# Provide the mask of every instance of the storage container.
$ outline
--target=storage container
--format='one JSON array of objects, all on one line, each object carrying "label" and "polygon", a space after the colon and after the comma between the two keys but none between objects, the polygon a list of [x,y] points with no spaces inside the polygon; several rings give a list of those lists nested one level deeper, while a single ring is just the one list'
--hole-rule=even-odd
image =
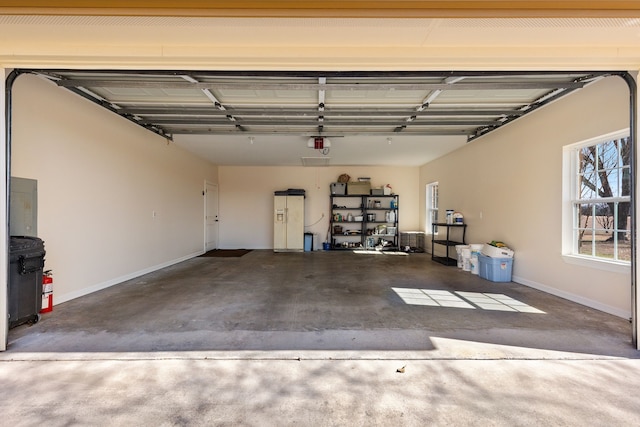
[{"label": "storage container", "polygon": [[346,183],[334,182],[336,183],[331,183],[330,188],[332,196],[333,195],[345,195],[346,193]]},{"label": "storage container", "polygon": [[386,234],[391,235],[396,235],[397,228],[393,226],[387,226],[387,230]]},{"label": "storage container", "polygon": [[470,250],[470,246],[466,245],[455,245],[456,252],[457,256],[457,267],[461,269],[463,268],[463,261],[464,263],[463,256],[463,249],[465,249]]},{"label": "storage container", "polygon": [[37,237],[23,236],[11,236],[9,248],[9,272],[8,299],[8,311],[9,329],[25,323],[36,323],[39,319],[39,313],[42,307],[42,293],[44,258],[45,254],[44,242]]},{"label": "storage container", "polygon": [[304,251],[307,252],[313,251],[313,233],[305,232],[304,235]]},{"label": "storage container", "polygon": [[495,258],[513,258],[514,254],[514,251],[506,247],[499,248],[485,243],[481,251],[483,255]]},{"label": "storage container", "polygon": [[372,188],[371,191],[371,195],[374,196],[380,196],[384,195],[384,190],[381,186],[381,188]]},{"label": "storage container", "polygon": [[423,251],[425,247],[425,233],[421,231],[405,231],[400,233],[400,247],[407,247],[405,246]]},{"label": "storage container", "polygon": [[347,195],[369,195],[371,190],[371,183],[366,181],[360,182],[351,182],[347,183]]},{"label": "storage container", "polygon": [[481,254],[479,256],[479,276],[487,280],[494,282],[511,282],[513,258],[494,258]]}]

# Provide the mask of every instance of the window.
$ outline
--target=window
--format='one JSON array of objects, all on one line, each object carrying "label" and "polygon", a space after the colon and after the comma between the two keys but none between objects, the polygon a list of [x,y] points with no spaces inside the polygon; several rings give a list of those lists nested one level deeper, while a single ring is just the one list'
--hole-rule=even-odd
[{"label": "window", "polygon": [[570,233],[565,231],[563,254],[595,260],[617,263],[630,263],[631,259],[630,213],[631,209],[630,144],[629,130],[626,130],[569,146],[565,150],[565,166],[570,168],[568,201],[571,218],[565,214],[564,226],[567,231],[570,223]]},{"label": "window", "polygon": [[426,225],[427,227],[426,234],[430,234],[433,232],[437,233],[437,227],[434,231],[432,225],[438,222],[438,182],[427,184],[426,189],[427,211]]}]

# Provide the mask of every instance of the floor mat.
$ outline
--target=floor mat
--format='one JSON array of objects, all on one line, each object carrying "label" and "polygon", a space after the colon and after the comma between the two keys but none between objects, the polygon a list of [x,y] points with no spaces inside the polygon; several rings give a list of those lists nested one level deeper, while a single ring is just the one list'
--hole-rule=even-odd
[{"label": "floor mat", "polygon": [[252,251],[250,250],[243,249],[227,250],[223,250],[218,249],[209,251],[199,257],[240,257]]}]

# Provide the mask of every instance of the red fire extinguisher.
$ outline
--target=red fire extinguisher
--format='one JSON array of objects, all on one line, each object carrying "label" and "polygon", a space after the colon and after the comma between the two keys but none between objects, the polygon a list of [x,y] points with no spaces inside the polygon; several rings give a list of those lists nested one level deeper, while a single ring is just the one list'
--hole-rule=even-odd
[{"label": "red fire extinguisher", "polygon": [[44,313],[51,312],[53,308],[53,284],[52,271],[48,270],[43,272],[43,277],[42,300],[42,307],[39,313]]}]

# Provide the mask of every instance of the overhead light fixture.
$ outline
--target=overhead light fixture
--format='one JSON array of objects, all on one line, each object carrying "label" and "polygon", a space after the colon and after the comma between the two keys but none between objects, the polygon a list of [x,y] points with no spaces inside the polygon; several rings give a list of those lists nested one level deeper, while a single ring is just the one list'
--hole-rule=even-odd
[{"label": "overhead light fixture", "polygon": [[254,137],[250,137],[248,138],[251,145],[255,144],[254,143]]},{"label": "overhead light fixture", "polygon": [[387,140],[387,141],[390,146],[392,142],[392,138],[388,137]]}]

